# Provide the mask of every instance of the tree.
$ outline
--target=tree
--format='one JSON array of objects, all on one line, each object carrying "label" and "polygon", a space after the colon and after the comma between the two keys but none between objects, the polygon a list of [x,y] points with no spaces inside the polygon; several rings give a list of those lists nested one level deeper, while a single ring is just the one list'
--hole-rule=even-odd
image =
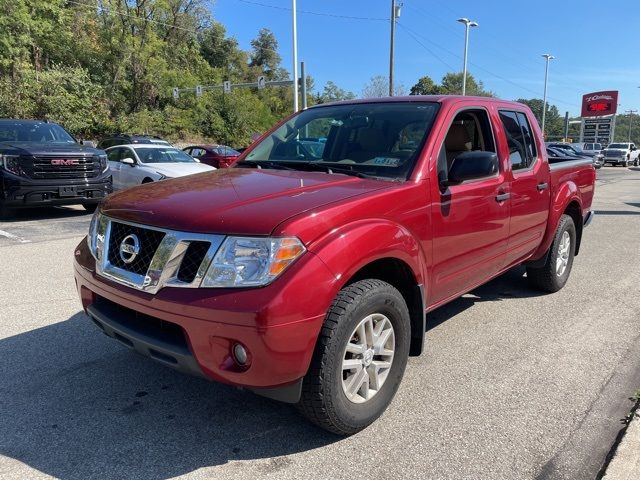
[{"label": "tree", "polygon": [[411,87],[410,91],[410,95],[437,95],[441,93],[440,86],[436,85],[432,79],[428,75],[420,78],[416,84]]},{"label": "tree", "polygon": [[328,81],[325,85],[322,94],[318,98],[318,103],[325,103],[346,100],[350,100],[356,98],[355,94],[353,92],[345,90],[339,87],[332,81]]},{"label": "tree", "polygon": [[203,57],[211,67],[223,69],[230,75],[238,76],[246,74],[246,70],[248,58],[246,53],[240,50],[238,43],[235,39],[226,37],[226,30],[222,24],[215,22],[212,25],[200,33],[198,37],[198,41],[200,45],[200,52]]},{"label": "tree", "polygon": [[[462,91],[463,72],[457,73],[451,72],[444,75],[439,86],[428,76],[421,77],[415,85],[411,89],[410,95],[460,95]],[[492,92],[484,89],[483,82],[475,79],[470,73],[467,73],[466,93],[467,95],[492,97],[496,95]]]},{"label": "tree", "polygon": [[[362,93],[362,98],[376,98],[389,96],[389,85],[388,78],[382,75],[378,75],[371,78],[368,83],[364,87]],[[396,84],[394,87],[394,96],[401,96],[406,94],[406,88],[401,84]]]},{"label": "tree", "polygon": [[[463,74],[462,72],[456,73],[449,72],[442,79],[440,88],[442,94],[451,95],[460,95],[462,92]],[[483,82],[475,79],[472,74],[467,73],[466,90],[466,95],[477,96],[483,96],[492,97],[496,95],[493,92],[485,90],[484,87]]]},{"label": "tree", "polygon": [[[549,138],[553,137],[562,138],[564,134],[564,121],[556,106],[548,103],[547,104],[545,119],[545,137]],[[526,105],[531,109],[540,126],[542,121],[543,101],[542,99],[517,99],[516,101]]]},{"label": "tree", "polygon": [[270,79],[276,78],[282,57],[277,53],[278,43],[273,33],[268,28],[262,28],[259,32],[257,37],[251,41],[252,51],[250,55],[250,67],[257,67]]}]

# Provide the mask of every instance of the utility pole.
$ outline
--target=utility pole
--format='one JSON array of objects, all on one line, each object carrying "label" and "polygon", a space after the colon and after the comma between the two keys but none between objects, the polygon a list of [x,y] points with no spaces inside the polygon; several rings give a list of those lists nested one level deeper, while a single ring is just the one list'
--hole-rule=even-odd
[{"label": "utility pole", "polygon": [[307,89],[306,80],[305,67],[305,63],[303,60],[300,64],[300,73],[301,79],[300,77],[301,90],[302,104],[302,108],[304,111],[307,107]]},{"label": "utility pole", "polygon": [[562,141],[566,142],[568,141],[569,121],[569,112],[567,111],[565,112],[564,129],[564,140]]},{"label": "utility pole", "polygon": [[401,5],[396,4],[395,0],[391,0],[391,9],[390,20],[391,24],[390,33],[390,48],[389,71],[389,96],[394,96],[394,56],[395,34],[396,21],[400,16]]},{"label": "utility pole", "polygon": [[542,57],[546,58],[545,69],[544,94],[543,99],[543,106],[541,128],[543,136],[543,140],[545,137],[545,121],[546,115],[547,95],[548,73],[550,60],[556,58],[550,54],[543,54]]},{"label": "utility pole", "polygon": [[628,143],[631,143],[631,135],[633,118],[633,114],[638,113],[638,110],[627,110],[625,113],[629,114],[629,122],[628,139]]},{"label": "utility pole", "polygon": [[298,111],[299,108],[298,103],[298,63],[297,40],[297,19],[296,0],[292,0],[292,24],[293,46],[293,107],[294,113]]},{"label": "utility pole", "polygon": [[465,96],[466,94],[467,68],[468,50],[469,33],[470,27],[477,27],[478,23],[467,18],[459,18],[457,21],[465,25],[464,53],[463,62],[463,70],[462,95]]}]

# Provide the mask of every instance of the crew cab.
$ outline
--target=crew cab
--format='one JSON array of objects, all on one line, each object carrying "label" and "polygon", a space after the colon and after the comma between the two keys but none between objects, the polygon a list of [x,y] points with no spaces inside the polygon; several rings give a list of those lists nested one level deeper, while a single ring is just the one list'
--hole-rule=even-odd
[{"label": "crew cab", "polygon": [[637,167],[640,161],[639,157],[639,153],[634,143],[612,143],[602,150],[604,164],[621,165],[626,168],[629,164],[632,164]]},{"label": "crew cab", "polygon": [[[93,217],[88,237],[75,250],[75,277],[83,309],[103,333],[150,358],[186,373],[246,388],[262,395],[295,404],[315,424],[341,435],[353,434],[369,425],[384,412],[399,387],[409,355],[421,354],[429,312],[522,263],[532,287],[555,293],[567,283],[585,228],[591,221],[595,174],[590,158],[549,163],[537,121],[526,105],[485,97],[412,96],[342,102],[315,106],[293,115],[262,136],[228,169],[133,188],[110,196]],[[305,138],[323,138],[323,148],[308,148]]]},{"label": "crew cab", "polygon": [[79,143],[59,125],[45,121],[31,120],[0,119],[0,218],[9,216],[13,208],[60,205],[81,204],[88,210],[93,211],[101,200],[112,191],[112,181],[105,152]]}]

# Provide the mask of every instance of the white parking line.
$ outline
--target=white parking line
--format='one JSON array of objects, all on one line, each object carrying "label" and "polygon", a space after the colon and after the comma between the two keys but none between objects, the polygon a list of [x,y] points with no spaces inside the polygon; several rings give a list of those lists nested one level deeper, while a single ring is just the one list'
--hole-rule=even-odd
[{"label": "white parking line", "polygon": [[5,231],[1,230],[0,231],[0,236],[8,238],[12,240],[14,240],[20,243],[31,243],[31,241],[15,235]]}]

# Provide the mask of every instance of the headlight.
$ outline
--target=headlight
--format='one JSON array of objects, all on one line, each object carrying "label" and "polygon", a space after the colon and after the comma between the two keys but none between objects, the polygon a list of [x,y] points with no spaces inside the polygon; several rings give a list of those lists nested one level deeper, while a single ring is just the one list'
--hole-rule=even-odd
[{"label": "headlight", "polygon": [[231,287],[262,286],[271,282],[287,269],[293,262],[305,252],[305,246],[296,237],[280,238],[227,237],[216,254],[202,282],[202,287]]},{"label": "headlight", "polygon": [[0,166],[7,171],[16,175],[21,176],[26,176],[21,164],[19,156],[5,155],[0,155]]},{"label": "headlight", "polygon": [[102,254],[104,250],[104,244],[106,229],[106,223],[105,217],[100,214],[99,210],[96,210],[91,220],[87,241],[90,251],[94,258],[98,261],[102,261]]},{"label": "headlight", "polygon": [[98,156],[100,163],[101,171],[103,172],[107,170],[108,166],[108,158],[106,154],[103,154]]}]

